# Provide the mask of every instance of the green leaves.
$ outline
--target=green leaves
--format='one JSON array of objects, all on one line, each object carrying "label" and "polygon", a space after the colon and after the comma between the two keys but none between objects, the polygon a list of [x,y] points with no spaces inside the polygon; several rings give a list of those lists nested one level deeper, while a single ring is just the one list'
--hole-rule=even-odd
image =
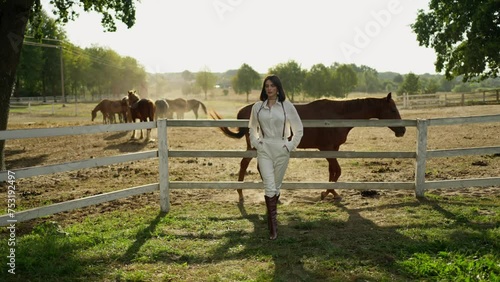
[{"label": "green leaves", "polygon": [[122,0],[104,1],[98,1],[82,0],[78,1],[66,0],[53,0],[49,2],[56,7],[53,11],[54,15],[58,16],[57,22],[66,23],[77,18],[79,14],[78,14],[77,10],[82,9],[86,12],[91,11],[95,11],[102,14],[101,22],[106,31],[113,32],[117,29],[115,20],[118,20],[124,23],[129,28],[135,24],[135,8],[134,1],[130,0],[120,1]]},{"label": "green leaves", "polygon": [[437,73],[443,71],[448,79],[463,75],[463,81],[483,80],[489,78],[494,78],[498,76],[500,61],[500,53],[497,48],[500,44],[500,2],[495,0],[482,0],[478,1],[472,0],[459,1],[431,0],[428,11],[418,10],[417,20],[410,26],[417,35],[417,40],[421,46],[434,48],[437,58],[435,64]]}]

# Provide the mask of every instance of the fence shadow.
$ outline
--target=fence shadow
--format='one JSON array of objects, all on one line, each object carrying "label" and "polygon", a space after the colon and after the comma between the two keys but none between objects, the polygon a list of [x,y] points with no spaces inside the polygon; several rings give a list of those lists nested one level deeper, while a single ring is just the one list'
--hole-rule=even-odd
[{"label": "fence shadow", "polygon": [[104,138],[104,140],[113,140],[120,139],[128,135],[130,133],[127,131],[120,131],[122,132],[117,132]]},{"label": "fence shadow", "polygon": [[134,243],[129,247],[123,256],[119,259],[121,262],[128,263],[132,262],[135,259],[138,252],[145,243],[151,238],[151,234],[153,234],[161,219],[165,217],[168,214],[164,212],[160,212],[151,222],[148,226],[137,233]]},{"label": "fence shadow", "polygon": [[25,157],[17,159],[11,160],[6,155],[6,161],[5,159],[6,167],[9,169],[14,169],[37,166],[41,164],[45,161],[46,161],[49,156],[48,154],[43,154],[38,156],[30,157]]},{"label": "fence shadow", "polygon": [[129,140],[123,143],[109,145],[104,148],[104,150],[117,150],[120,152],[125,153],[138,152],[142,150],[150,144],[147,140],[143,139],[143,140],[138,139],[140,140]]}]

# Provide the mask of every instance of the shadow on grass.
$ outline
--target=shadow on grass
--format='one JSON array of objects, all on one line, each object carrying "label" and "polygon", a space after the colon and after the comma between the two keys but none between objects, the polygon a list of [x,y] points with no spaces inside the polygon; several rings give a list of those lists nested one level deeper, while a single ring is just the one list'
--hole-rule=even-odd
[{"label": "shadow on grass", "polygon": [[[53,222],[43,222],[34,229],[39,231],[34,231],[29,235],[23,236],[22,240],[17,239],[15,250],[15,275],[7,272],[12,267],[2,262],[2,277],[1,281],[73,281],[74,277],[86,278],[89,281],[94,279],[95,274],[89,271],[89,266],[95,265],[96,262],[92,259],[87,260],[83,259],[78,255],[79,251],[93,246],[94,242],[90,241],[84,242],[74,242],[71,237],[60,231],[59,226]],[[4,258],[0,261],[4,262]]]},{"label": "shadow on grass", "polygon": [[148,226],[140,231],[136,234],[134,243],[129,247],[123,256],[119,259],[121,262],[128,263],[133,262],[136,257],[138,253],[141,248],[151,237],[162,218],[164,218],[168,213],[160,212],[151,222]]},{"label": "shadow on grass", "polygon": [[42,154],[42,155],[26,157],[21,158],[17,159],[11,160],[7,157],[5,162],[8,169],[12,169],[30,167],[37,166],[41,164],[47,159],[49,155],[45,154]]},{"label": "shadow on grass", "polygon": [[[70,242],[62,237],[45,236],[29,238],[24,241],[19,254],[19,273],[35,274],[34,278],[20,275],[16,281],[70,281],[68,276],[79,280],[101,278],[111,273],[107,267],[117,262],[124,264],[136,263],[138,259],[145,259],[140,263],[174,263],[178,265],[212,265],[228,261],[259,262],[251,265],[264,269],[253,269],[251,274],[241,273],[243,280],[269,281],[417,281],[421,279],[439,280],[439,269],[433,269],[428,273],[418,273],[400,263],[413,257],[415,253],[425,254],[433,258],[442,252],[475,253],[480,256],[484,254],[497,254],[500,247],[495,239],[487,239],[487,233],[498,227],[493,224],[475,223],[465,219],[458,213],[453,212],[454,206],[464,206],[459,202],[451,202],[444,200],[428,200],[352,208],[341,202],[307,204],[300,208],[278,206],[278,240],[269,241],[264,206],[255,207],[238,204],[239,215],[223,217],[215,216],[198,221],[190,217],[176,216],[170,221],[165,213],[147,215],[141,220],[146,220],[145,226],[132,235],[133,241],[124,252],[96,262],[96,258],[78,259],[76,254],[82,249],[94,247],[100,237],[90,237],[89,242]],[[224,222],[247,221],[252,227],[237,227],[219,232],[200,232],[187,233],[170,232],[169,222],[188,222],[195,220],[199,225],[219,221]],[[453,219],[444,227],[440,221],[416,223],[402,221],[385,224],[376,220],[379,215],[396,210],[407,216],[414,216],[414,212],[429,208],[441,214],[444,219]],[[209,241],[220,241],[203,251],[186,250],[173,244],[176,240]],[[439,229],[447,234],[441,238],[426,238],[424,233],[431,229]],[[165,241],[153,248],[148,242],[153,239]],[[407,230],[417,230],[417,236],[405,235]],[[267,261],[275,267],[271,271],[265,265]],[[444,280],[455,276],[441,276]],[[51,270],[53,263],[58,265]],[[377,212],[370,216],[368,212]],[[242,266],[242,273],[247,266]]]}]

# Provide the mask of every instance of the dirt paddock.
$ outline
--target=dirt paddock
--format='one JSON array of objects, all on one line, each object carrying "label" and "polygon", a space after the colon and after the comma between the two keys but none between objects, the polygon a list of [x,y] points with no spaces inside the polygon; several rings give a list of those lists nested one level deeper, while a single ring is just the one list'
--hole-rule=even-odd
[{"label": "dirt paddock", "polygon": [[[32,208],[146,184],[158,182],[157,160],[150,159],[113,165],[21,179],[17,179],[17,200],[18,210]],[[15,140],[7,140],[5,153],[7,169],[46,165],[157,149],[157,143],[140,140],[130,140],[131,132],[112,132],[99,134]],[[458,148],[494,146],[500,146],[500,122],[429,127],[428,150]],[[413,159],[338,159],[343,171],[339,181],[361,181],[386,182],[401,181],[410,182],[414,180],[415,164]],[[426,180],[442,180],[493,177],[498,177],[500,173],[500,156],[496,154],[429,159],[427,164]],[[170,178],[174,181],[236,181],[240,159],[230,158],[171,158],[169,162]],[[397,139],[389,128],[354,128],[349,135],[347,142],[339,149],[353,151],[416,151],[416,128],[409,127],[405,136]],[[175,150],[243,150],[245,145],[244,139],[236,140],[225,137],[217,128],[168,128],[168,146]],[[158,205],[158,191],[55,215],[55,219],[62,221],[80,220],[82,216],[117,209],[131,209],[148,205]],[[400,110],[403,119],[421,119],[488,115],[500,113],[500,105],[477,106],[408,110]],[[325,181],[329,178],[326,159],[292,159],[284,181]],[[187,199],[191,201],[224,201],[236,203],[239,199],[235,190],[173,190],[170,195],[173,208]],[[11,115],[8,129],[59,127],[91,124],[87,120]],[[428,191],[425,193],[461,193],[469,197],[500,197],[500,184],[492,187],[439,190]],[[320,190],[300,190],[284,190],[282,194],[283,204],[306,201],[312,203],[320,201]],[[356,190],[340,190],[343,200],[353,205],[362,205],[367,199]],[[263,202],[262,190],[244,190],[246,204]],[[378,197],[390,197],[413,196],[415,192],[406,190],[378,191]],[[254,159],[247,170],[246,181],[259,181]],[[2,186],[0,195],[1,201],[6,202],[6,188]],[[224,116],[231,119],[236,118],[236,107],[233,116]],[[333,201],[331,195],[323,201]],[[156,137],[155,129],[152,138]]]}]

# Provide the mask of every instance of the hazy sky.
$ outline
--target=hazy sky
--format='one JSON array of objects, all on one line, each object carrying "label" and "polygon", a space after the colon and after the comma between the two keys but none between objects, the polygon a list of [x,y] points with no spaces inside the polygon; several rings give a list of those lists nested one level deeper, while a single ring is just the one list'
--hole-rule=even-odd
[{"label": "hazy sky", "polygon": [[392,71],[404,74],[411,72],[416,74],[435,73],[434,62],[434,50],[419,46],[409,25],[415,21],[417,9],[427,9],[429,0],[356,0],[344,1],[322,0],[143,0],[136,4],[136,24],[129,30],[122,24],[118,24],[118,31],[114,33],[105,32],[100,23],[101,15],[82,12],[77,20],[66,25],[65,29],[71,42],[83,48],[94,44],[111,48],[121,55],[134,57],[150,72],[180,72],[186,70],[196,72],[206,67],[213,72],[223,72],[230,69],[237,69],[245,62],[261,73],[266,73],[269,68],[293,59],[306,69],[317,63],[329,65],[335,62],[369,66],[381,71]]}]

